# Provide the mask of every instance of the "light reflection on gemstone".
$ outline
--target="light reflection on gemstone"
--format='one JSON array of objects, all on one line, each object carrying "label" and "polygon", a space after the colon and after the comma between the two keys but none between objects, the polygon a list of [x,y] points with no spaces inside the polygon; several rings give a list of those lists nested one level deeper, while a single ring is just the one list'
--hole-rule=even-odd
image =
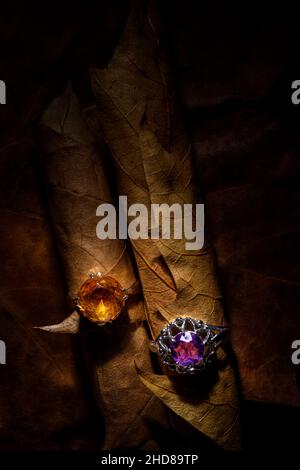
[{"label": "light reflection on gemstone", "polygon": [[81,286],[78,293],[78,305],[83,315],[91,321],[97,323],[101,324],[109,322],[115,319],[123,309],[126,298],[119,282],[110,276],[95,276],[95,277],[87,279]]},{"label": "light reflection on gemstone", "polygon": [[171,353],[172,357],[176,364],[183,366],[193,365],[197,364],[203,360],[204,348],[204,344],[201,338],[195,333],[191,331],[187,331],[178,333],[174,338],[171,347]]}]

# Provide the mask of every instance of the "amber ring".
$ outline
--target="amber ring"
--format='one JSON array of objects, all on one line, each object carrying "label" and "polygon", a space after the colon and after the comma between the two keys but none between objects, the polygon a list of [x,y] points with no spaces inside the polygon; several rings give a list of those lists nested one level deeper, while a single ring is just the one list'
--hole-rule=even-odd
[{"label": "amber ring", "polygon": [[163,364],[167,366],[170,370],[179,374],[193,374],[205,370],[208,364],[214,361],[218,347],[223,343],[227,335],[227,328],[223,326],[215,326],[204,323],[202,320],[196,320],[190,317],[178,317],[163,328],[155,341],[151,341],[150,346],[151,350],[159,354]]},{"label": "amber ring", "polygon": [[112,322],[118,317],[124,308],[128,295],[133,293],[133,288],[136,288],[136,284],[127,289],[122,287],[120,283],[111,276],[103,275],[99,272],[91,272],[88,279],[80,286],[76,299],[74,298],[75,309],[86,318],[99,326]]}]

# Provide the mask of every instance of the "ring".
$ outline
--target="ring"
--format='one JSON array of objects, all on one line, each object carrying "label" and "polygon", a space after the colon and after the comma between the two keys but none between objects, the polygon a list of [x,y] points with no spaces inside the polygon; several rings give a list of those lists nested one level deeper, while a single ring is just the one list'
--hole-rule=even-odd
[{"label": "ring", "polygon": [[160,355],[161,360],[171,371],[175,371],[179,374],[194,374],[204,370],[208,365],[214,361],[218,347],[223,343],[227,335],[227,328],[223,326],[215,326],[204,323],[202,320],[196,320],[190,317],[178,317],[162,329],[156,340],[150,342],[150,349]]},{"label": "ring", "polygon": [[128,296],[133,294],[133,286],[127,289],[121,287],[120,283],[114,278],[110,276],[103,275],[99,272],[90,272],[89,277],[80,287],[76,298],[73,299],[75,305],[75,309],[90,321],[100,326],[113,321],[119,316],[123,309]]},{"label": "ring", "polygon": [[130,286],[126,288],[122,287],[118,281],[112,277],[107,275],[103,275],[95,268],[89,272],[89,276],[80,287],[78,291],[77,296],[72,298],[72,302],[73,312],[67,317],[59,323],[51,325],[33,327],[46,331],[58,333],[79,333],[81,329],[80,323],[81,315],[98,326],[102,326],[110,323],[118,317],[124,309],[126,300],[131,296],[135,296],[140,294],[140,286],[138,281],[134,281]]}]

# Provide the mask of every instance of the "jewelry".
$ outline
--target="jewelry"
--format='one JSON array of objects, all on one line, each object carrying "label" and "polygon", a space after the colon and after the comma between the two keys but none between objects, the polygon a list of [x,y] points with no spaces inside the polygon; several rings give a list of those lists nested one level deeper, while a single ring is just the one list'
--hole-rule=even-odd
[{"label": "jewelry", "polygon": [[128,289],[122,288],[119,282],[111,276],[103,275],[99,272],[90,272],[89,277],[80,287],[77,296],[74,300],[75,304],[75,309],[90,321],[99,325],[103,325],[116,319],[122,311],[129,294],[132,294],[133,286]]},{"label": "jewelry", "polygon": [[77,297],[73,298],[74,310],[69,316],[59,323],[56,324],[34,327],[45,331],[56,333],[76,333],[80,332],[80,325],[81,315],[90,321],[100,326],[110,323],[118,317],[124,308],[126,300],[130,296],[136,295],[140,293],[140,287],[138,282],[136,281],[127,288],[123,288],[117,280],[110,276],[103,275],[96,269],[89,272],[89,278],[80,286]]},{"label": "jewelry", "polygon": [[204,370],[215,358],[217,349],[223,342],[226,338],[227,332],[227,328],[222,326],[215,326],[204,323],[202,320],[196,320],[190,317],[178,317],[162,329],[156,341],[150,341],[150,349],[160,355],[161,360],[171,371],[175,371],[179,374],[194,374]]}]

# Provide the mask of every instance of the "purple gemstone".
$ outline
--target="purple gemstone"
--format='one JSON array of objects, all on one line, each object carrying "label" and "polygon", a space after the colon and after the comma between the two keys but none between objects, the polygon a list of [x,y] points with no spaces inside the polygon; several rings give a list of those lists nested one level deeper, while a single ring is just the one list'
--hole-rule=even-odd
[{"label": "purple gemstone", "polygon": [[172,357],[177,364],[183,366],[195,365],[203,360],[204,346],[202,339],[195,333],[190,331],[186,331],[185,333],[180,333],[176,334],[171,346],[171,351]]}]

